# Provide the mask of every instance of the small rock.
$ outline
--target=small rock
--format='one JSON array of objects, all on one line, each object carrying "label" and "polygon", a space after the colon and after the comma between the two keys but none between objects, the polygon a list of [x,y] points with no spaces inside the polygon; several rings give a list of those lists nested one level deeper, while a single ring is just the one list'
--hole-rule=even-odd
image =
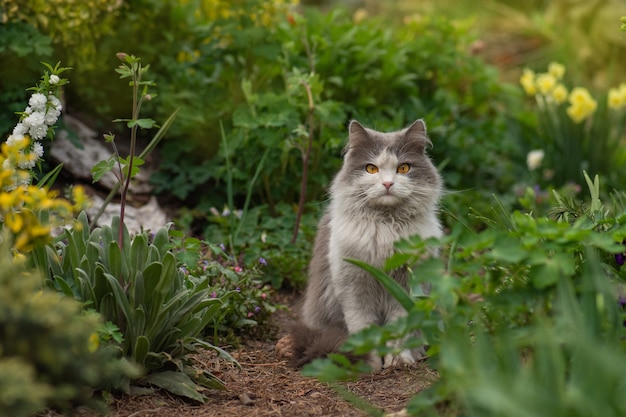
[{"label": "small rock", "polygon": [[238,395],[239,400],[241,401],[242,405],[246,406],[250,406],[254,404],[254,402],[246,393],[242,393]]}]

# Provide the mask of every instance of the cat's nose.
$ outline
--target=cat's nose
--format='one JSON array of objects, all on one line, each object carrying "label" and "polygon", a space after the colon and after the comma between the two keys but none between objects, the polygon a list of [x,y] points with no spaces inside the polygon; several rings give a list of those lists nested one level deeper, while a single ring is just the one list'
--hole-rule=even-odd
[{"label": "cat's nose", "polygon": [[392,187],[394,183],[392,182],[383,182],[383,184],[387,191],[389,191],[391,187]]}]

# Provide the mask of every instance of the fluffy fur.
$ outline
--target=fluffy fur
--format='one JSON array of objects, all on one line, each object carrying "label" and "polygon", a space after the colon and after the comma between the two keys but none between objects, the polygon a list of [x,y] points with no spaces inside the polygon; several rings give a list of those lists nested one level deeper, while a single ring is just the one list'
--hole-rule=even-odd
[{"label": "fluffy fur", "polygon": [[[336,350],[348,335],[372,325],[383,325],[398,318],[406,313],[393,297],[389,295],[370,274],[343,260],[347,258],[359,259],[379,268],[392,253],[397,240],[418,234],[423,237],[440,236],[442,232],[437,216],[437,209],[442,189],[442,180],[425,151],[431,145],[423,120],[418,120],[409,127],[395,132],[385,133],[366,128],[354,120],[349,126],[349,140],[345,150],[344,163],[330,186],[330,204],[319,224],[311,263],[309,269],[309,279],[301,311],[301,324],[291,332],[293,347],[292,365],[297,366]],[[404,351],[400,355],[381,358],[373,355],[367,359],[374,370],[402,363],[413,363],[416,359],[412,352]],[[394,280],[407,287],[406,271],[393,271]],[[408,164],[409,169],[405,173],[403,164]]]}]

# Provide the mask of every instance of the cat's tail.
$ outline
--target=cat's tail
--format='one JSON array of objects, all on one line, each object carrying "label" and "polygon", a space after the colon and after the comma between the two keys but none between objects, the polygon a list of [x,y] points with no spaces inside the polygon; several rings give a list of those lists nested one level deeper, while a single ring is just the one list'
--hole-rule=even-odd
[{"label": "cat's tail", "polygon": [[[301,322],[297,322],[290,326],[289,331],[287,336],[280,340],[276,347],[277,351],[281,349],[279,353],[287,359],[289,365],[295,368],[299,368],[315,359],[325,357],[329,354],[339,352],[339,347],[344,343],[348,336],[347,330],[339,327],[328,327],[324,329],[312,329]],[[346,355],[350,360],[354,362],[361,358],[354,355]],[[282,340],[284,346],[279,348]]]}]

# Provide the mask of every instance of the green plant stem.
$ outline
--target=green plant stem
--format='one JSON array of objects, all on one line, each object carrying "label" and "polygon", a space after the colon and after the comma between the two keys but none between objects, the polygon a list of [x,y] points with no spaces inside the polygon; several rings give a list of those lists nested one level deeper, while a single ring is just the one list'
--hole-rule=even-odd
[{"label": "green plant stem", "polygon": [[314,134],[314,129],[313,125],[314,121],[314,112],[315,108],[311,89],[309,84],[303,81],[302,83],[307,92],[308,100],[308,134],[306,150],[303,152],[302,163],[302,173],[299,204],[291,243],[293,244],[296,242],[299,230],[301,219],[303,213],[306,200],[306,195],[308,174],[309,160],[311,152]]},{"label": "green plant stem", "polygon": [[[125,216],[125,211],[127,194],[129,189],[136,145],[136,140],[137,124],[135,123],[131,128],[131,134],[129,158],[128,171],[121,190],[120,213],[120,224],[118,230],[118,244],[121,250],[123,247],[123,231]],[[140,103],[138,99],[138,88],[141,75],[141,64],[132,64],[133,94],[132,120],[136,121],[139,115]]]},{"label": "green plant stem", "polygon": [[[176,109],[163,124],[159,130],[145,148],[139,156],[140,159],[145,159],[156,147],[165,135],[165,134],[174,121],[179,109]],[[97,221],[101,216],[108,205],[120,189],[120,182],[117,182],[113,187],[105,199],[103,203],[91,222],[91,229],[95,228]]]}]

